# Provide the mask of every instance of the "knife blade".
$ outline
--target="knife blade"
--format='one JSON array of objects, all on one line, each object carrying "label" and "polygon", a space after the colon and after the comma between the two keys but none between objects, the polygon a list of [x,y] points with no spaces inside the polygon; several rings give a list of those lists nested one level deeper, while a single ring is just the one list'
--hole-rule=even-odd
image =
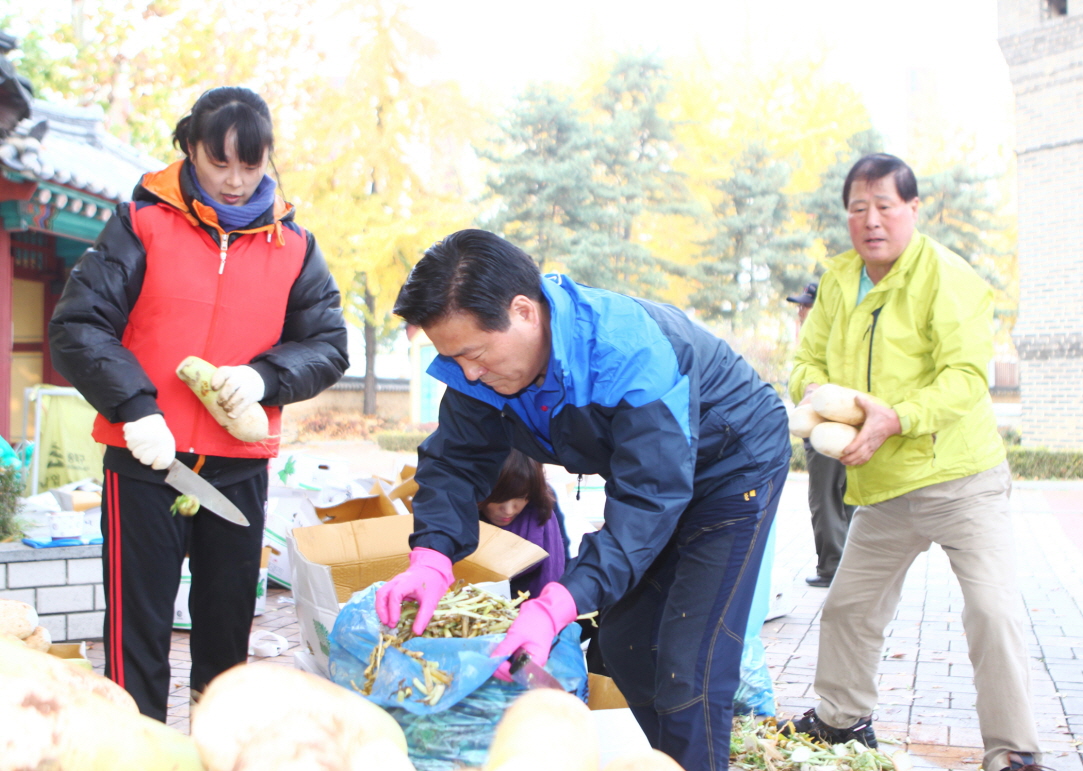
[{"label": "knife blade", "polygon": [[528,689],[539,688],[552,688],[560,690],[565,690],[557,679],[542,667],[535,663],[525,650],[521,649],[510,658],[510,675],[513,681]]},{"label": "knife blade", "polygon": [[195,496],[199,500],[200,506],[230,522],[248,527],[250,523],[238,508],[208,481],[198,475],[178,460],[174,460],[168,467],[166,482],[175,489],[183,494]]}]

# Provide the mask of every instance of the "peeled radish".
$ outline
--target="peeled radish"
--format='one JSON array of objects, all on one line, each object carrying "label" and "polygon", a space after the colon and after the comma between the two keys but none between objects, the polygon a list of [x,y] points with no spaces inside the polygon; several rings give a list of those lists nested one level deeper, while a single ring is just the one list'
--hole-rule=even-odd
[{"label": "peeled radish", "polygon": [[224,409],[217,402],[218,393],[211,388],[211,382],[217,367],[195,356],[189,356],[181,362],[176,371],[177,376],[188,385],[219,424],[233,436],[245,442],[261,442],[269,437],[269,425],[266,413],[260,404],[252,404],[236,418],[230,418]]},{"label": "peeled radish", "polygon": [[804,439],[809,437],[813,428],[817,425],[824,422],[826,420],[815,411],[811,404],[807,403],[796,407],[790,412],[789,419],[789,429],[790,433],[797,437]]},{"label": "peeled radish", "polygon": [[30,635],[26,637],[23,641],[27,646],[34,650],[47,653],[52,644],[51,635],[47,628],[38,625]]},{"label": "peeled radish", "polygon": [[856,396],[863,396],[883,406],[888,406],[886,402],[870,394],[831,383],[819,386],[812,394],[810,398],[810,403],[817,413],[826,420],[853,425],[861,425],[865,420],[865,411],[856,401]]},{"label": "peeled radish", "polygon": [[7,634],[22,639],[28,637],[38,625],[38,615],[34,607],[22,601],[6,599],[0,599],[0,634]]},{"label": "peeled radish", "polygon": [[681,766],[669,756],[657,750],[649,749],[623,754],[615,758],[604,767],[604,771],[683,771]]},{"label": "peeled radish", "polygon": [[810,441],[814,449],[821,454],[837,459],[841,457],[845,449],[854,439],[858,433],[858,428],[847,424],[832,422],[824,422],[814,427],[810,435]]},{"label": "peeled radish", "polygon": [[533,689],[517,698],[504,714],[497,726],[488,759],[484,766],[485,771],[541,771],[545,769],[560,769],[564,771],[596,771],[599,767],[599,752],[598,741],[587,706],[574,695],[554,689]]},{"label": "peeled radish", "polygon": [[817,413],[826,420],[853,425],[859,425],[864,422],[865,416],[864,410],[857,404],[855,398],[859,391],[830,383],[822,385],[813,392],[810,399],[810,404]]},{"label": "peeled radish", "polygon": [[[391,715],[364,697],[323,678],[288,667],[268,663],[240,664],[219,675],[210,683],[191,715],[191,733],[208,771],[327,769],[386,769],[390,771],[411,771],[405,734]],[[269,731],[264,708],[279,701],[288,705],[288,719],[279,721]]]}]

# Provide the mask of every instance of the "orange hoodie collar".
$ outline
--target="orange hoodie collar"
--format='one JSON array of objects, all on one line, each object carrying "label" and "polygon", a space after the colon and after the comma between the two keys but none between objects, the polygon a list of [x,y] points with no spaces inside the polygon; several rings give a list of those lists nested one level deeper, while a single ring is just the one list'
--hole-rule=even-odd
[{"label": "orange hoodie collar", "polygon": [[[213,208],[191,198],[190,208],[182,190],[180,174],[185,162],[181,159],[158,171],[145,174],[141,181],[142,187],[182,213],[193,226],[208,225],[222,234],[226,233],[218,222],[217,215]],[[238,233],[252,233],[274,231],[276,245],[283,246],[285,242],[282,226],[282,219],[295,207],[286,201],[276,192],[274,206],[274,222],[256,228],[232,231]]]}]

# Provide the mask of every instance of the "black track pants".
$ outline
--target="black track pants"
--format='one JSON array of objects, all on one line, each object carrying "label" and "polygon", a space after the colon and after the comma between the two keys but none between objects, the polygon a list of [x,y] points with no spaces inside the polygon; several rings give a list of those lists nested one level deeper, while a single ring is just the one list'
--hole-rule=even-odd
[{"label": "black track pants", "polygon": [[250,522],[249,528],[233,524],[204,509],[193,517],[173,516],[168,509],[179,494],[169,486],[138,480],[106,470],[102,514],[104,585],[106,596],[105,632],[106,675],[131,693],[143,714],[165,722],[171,673],[169,656],[174,607],[183,559],[187,553],[192,577],[189,604],[191,616],[191,689],[201,692],[216,675],[246,660],[258,580],[268,479],[267,471],[219,489],[238,506]]}]

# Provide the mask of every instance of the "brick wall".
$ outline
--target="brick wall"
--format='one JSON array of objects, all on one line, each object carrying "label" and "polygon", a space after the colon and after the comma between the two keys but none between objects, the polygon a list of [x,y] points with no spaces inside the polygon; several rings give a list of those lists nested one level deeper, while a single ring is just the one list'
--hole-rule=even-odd
[{"label": "brick wall", "polygon": [[54,642],[101,639],[103,632],[105,600],[100,546],[84,546],[35,549],[18,544],[0,544],[0,598],[24,601],[35,607],[39,615],[39,624],[48,629]]},{"label": "brick wall", "polygon": [[1083,449],[1083,403],[1077,397],[1083,381],[1083,218],[1078,215],[1083,202],[1083,61],[1083,15],[1053,17],[1042,12],[1044,0],[1001,0],[999,7],[1001,48],[1008,63],[1016,102],[1016,138],[1018,201],[1018,250],[1020,281],[1020,308],[1013,336],[1021,361],[1022,438],[1025,445]]},{"label": "brick wall", "polygon": [[1078,388],[1068,388],[1065,383],[1083,383],[1083,359],[1052,359],[1038,362],[1021,360],[1021,377],[1026,386],[1024,390],[1025,396],[1021,401],[1022,411],[1021,419],[1023,444],[1029,446],[1041,446],[1053,449],[1080,449],[1080,439],[1083,435],[1083,403],[1080,399]]}]

